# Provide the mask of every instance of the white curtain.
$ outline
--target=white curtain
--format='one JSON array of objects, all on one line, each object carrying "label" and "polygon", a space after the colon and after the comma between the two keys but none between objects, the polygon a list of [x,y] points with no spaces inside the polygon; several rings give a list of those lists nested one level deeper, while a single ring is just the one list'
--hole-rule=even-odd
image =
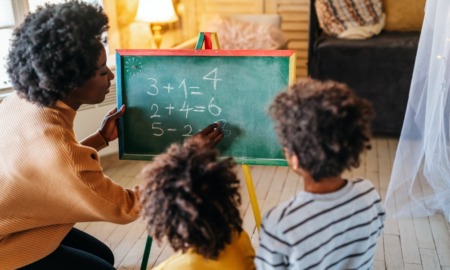
[{"label": "white curtain", "polygon": [[450,215],[450,104],[448,92],[450,88],[450,0],[427,0],[425,13],[413,75],[405,118],[394,163],[385,201],[385,205],[389,214],[396,218],[429,216],[441,212],[448,219]]}]

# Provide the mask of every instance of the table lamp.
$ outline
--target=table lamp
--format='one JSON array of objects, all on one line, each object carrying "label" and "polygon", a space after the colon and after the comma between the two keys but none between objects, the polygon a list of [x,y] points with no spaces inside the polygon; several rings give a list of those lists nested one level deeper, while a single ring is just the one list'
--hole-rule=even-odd
[{"label": "table lamp", "polygon": [[149,23],[150,29],[155,43],[157,48],[159,48],[162,40],[162,24],[167,23],[171,23],[179,20],[175,12],[172,0],[140,0],[139,3],[136,18],[137,21],[145,22]]}]

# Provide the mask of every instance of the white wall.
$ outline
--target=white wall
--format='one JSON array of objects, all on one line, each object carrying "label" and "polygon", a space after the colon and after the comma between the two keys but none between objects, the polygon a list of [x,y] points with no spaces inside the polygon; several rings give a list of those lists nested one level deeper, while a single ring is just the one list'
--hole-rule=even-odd
[{"label": "white wall", "polygon": [[[111,105],[92,108],[85,110],[78,111],[75,120],[74,125],[75,135],[79,141],[97,131],[101,124],[104,117],[110,109],[114,108],[115,105]],[[109,143],[109,146],[99,151],[99,155],[103,156],[115,153],[118,153],[118,139]]]},{"label": "white wall", "polygon": [[[74,128],[76,137],[79,141],[90,135],[98,130],[102,122],[104,117],[108,111],[116,107],[116,86],[113,80],[110,90],[105,99],[101,104],[93,105],[82,105],[77,112],[74,123]],[[109,143],[109,146],[99,151],[99,155],[103,156],[116,153],[118,154],[118,139]]]}]

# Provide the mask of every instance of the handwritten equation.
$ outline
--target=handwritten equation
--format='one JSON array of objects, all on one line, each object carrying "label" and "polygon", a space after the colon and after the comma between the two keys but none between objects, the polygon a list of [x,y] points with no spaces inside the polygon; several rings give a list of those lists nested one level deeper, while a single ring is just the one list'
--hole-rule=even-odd
[{"label": "handwritten equation", "polygon": [[[153,97],[149,100],[159,100],[158,96],[164,95],[160,102],[153,102],[149,103],[150,109],[148,117],[151,119],[151,135],[159,137],[169,133],[180,133],[182,137],[186,137],[193,136],[202,129],[196,130],[189,123],[189,119],[198,117],[206,114],[214,120],[210,122],[220,122],[225,136],[231,136],[231,130],[226,128],[227,121],[222,116],[223,111],[221,106],[216,101],[216,91],[220,91],[220,87],[222,80],[220,77],[218,68],[215,68],[201,76],[202,86],[196,85],[191,85],[185,78],[168,82],[163,82],[158,78],[152,77],[148,77],[145,86],[145,91],[148,96]],[[176,121],[169,121],[171,117],[182,118],[186,120],[186,124],[180,126],[170,126]],[[173,99],[168,99],[171,95]]]}]

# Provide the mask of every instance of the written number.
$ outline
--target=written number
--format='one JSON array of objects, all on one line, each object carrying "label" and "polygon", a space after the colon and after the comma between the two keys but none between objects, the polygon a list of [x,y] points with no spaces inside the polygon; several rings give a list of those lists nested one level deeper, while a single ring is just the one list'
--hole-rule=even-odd
[{"label": "written number", "polygon": [[192,136],[192,130],[193,130],[191,125],[185,125],[184,127],[185,131],[187,128],[187,132],[182,135],[183,137],[190,136],[188,137]]},{"label": "written number", "polygon": [[202,77],[205,80],[209,80],[213,81],[213,86],[214,90],[216,90],[217,82],[217,81],[221,81],[223,79],[218,79],[217,76],[217,68],[216,68],[210,72]]},{"label": "written number", "polygon": [[210,101],[208,107],[209,112],[214,116],[217,116],[221,114],[222,109],[218,106],[214,104],[213,105],[214,100],[214,96]]},{"label": "written number", "polygon": [[153,95],[152,96],[158,95],[159,91],[158,87],[156,86],[157,82],[157,80],[153,78],[149,78],[147,79],[153,82],[150,84],[150,88],[151,87],[149,91],[147,91],[148,96],[149,95]]},{"label": "written number", "polygon": [[227,129],[226,130],[226,125],[227,123],[225,119],[220,119],[215,122],[221,123],[219,124],[221,125],[224,136],[225,137],[227,137],[231,135],[231,130]]},{"label": "written number", "polygon": [[154,131],[153,134],[154,136],[158,136],[158,137],[163,135],[164,133],[163,129],[160,127],[158,126],[161,125],[161,122],[153,122],[152,125],[152,130]]},{"label": "written number", "polygon": [[152,118],[158,118],[161,116],[158,114],[158,110],[159,108],[157,104],[152,104],[151,109],[152,112],[154,109],[154,113],[149,117]]}]

